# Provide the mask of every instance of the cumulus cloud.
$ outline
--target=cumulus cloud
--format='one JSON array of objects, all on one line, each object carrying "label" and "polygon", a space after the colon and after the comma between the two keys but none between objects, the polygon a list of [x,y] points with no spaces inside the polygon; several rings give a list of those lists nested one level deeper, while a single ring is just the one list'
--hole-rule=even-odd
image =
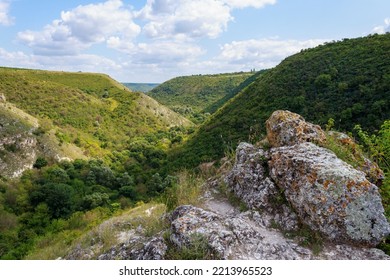
[{"label": "cumulus cloud", "polygon": [[196,1],[190,0],[148,0],[144,8],[138,13],[138,17],[148,21],[143,30],[147,36],[155,38],[162,38],[185,37],[190,38],[205,37],[214,38],[226,30],[228,22],[233,19],[230,12],[230,7],[226,5],[223,1],[217,0],[200,0]]},{"label": "cumulus cloud", "polygon": [[171,38],[175,37],[184,38],[198,38],[200,37],[215,38],[227,29],[228,23],[234,19],[232,15],[232,10],[238,8],[249,8],[247,7],[261,8],[267,5],[276,3],[276,0],[199,0],[195,1],[191,0],[148,0],[144,8],[138,13],[138,17],[148,21],[143,30],[147,36],[155,38]]},{"label": "cumulus cloud", "polygon": [[9,1],[5,0],[0,0],[0,25],[10,25],[13,23],[13,19],[9,14],[10,5]]},{"label": "cumulus cloud", "polygon": [[108,46],[126,54],[129,55],[129,59],[132,63],[143,64],[161,64],[159,63],[170,64],[185,61],[192,61],[204,53],[204,50],[200,47],[192,43],[175,41],[159,40],[146,43],[139,43],[137,44],[116,38],[109,39]]},{"label": "cumulus cloud", "polygon": [[390,32],[390,18],[386,18],[384,21],[384,25],[378,26],[375,27],[372,31],[372,33],[383,34],[388,33],[386,32]]},{"label": "cumulus cloud", "polygon": [[274,0],[223,0],[223,2],[233,8],[246,8],[248,7],[261,8],[267,5],[272,5],[276,3],[278,1]]},{"label": "cumulus cloud", "polygon": [[44,55],[74,55],[96,43],[101,43],[105,42],[115,35],[121,38],[131,39],[135,37],[140,33],[141,29],[133,20],[133,15],[131,11],[124,8],[121,0],[109,0],[103,3],[80,6],[70,11],[62,11],[60,19],[55,20],[50,24],[44,27],[42,31],[33,31],[27,30],[18,34],[19,40],[33,49],[35,54]]},{"label": "cumulus cloud", "polygon": [[221,47],[221,52],[217,60],[223,61],[227,64],[231,64],[239,66],[244,69],[259,68],[268,68],[276,66],[279,63],[286,57],[298,52],[303,49],[314,47],[319,45],[325,42],[325,40],[317,39],[319,40],[308,40],[304,41],[292,40],[286,40],[274,39],[269,39],[236,41],[226,44]]}]

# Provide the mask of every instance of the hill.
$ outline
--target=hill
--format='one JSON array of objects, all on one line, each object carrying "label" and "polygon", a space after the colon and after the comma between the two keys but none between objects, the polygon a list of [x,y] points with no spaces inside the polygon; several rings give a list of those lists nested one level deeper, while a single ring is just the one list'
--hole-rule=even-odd
[{"label": "hill", "polygon": [[126,87],[133,91],[137,91],[141,92],[146,93],[150,91],[159,85],[158,83],[123,83]]},{"label": "hill", "polygon": [[254,74],[253,72],[249,73],[240,72],[236,73],[212,75],[198,75],[178,77],[170,80],[158,86],[147,94],[173,110],[185,116],[198,123],[203,121],[206,114],[212,114],[228,100],[238,93],[244,87],[249,84]]},{"label": "hill", "polygon": [[[16,119],[20,120],[28,116],[35,119],[37,123],[34,135],[46,135],[47,140],[42,140],[41,146],[47,146],[57,141],[61,147],[72,146],[64,152],[64,156],[71,158],[100,158],[109,163],[115,161],[115,154],[128,150],[132,143],[145,139],[146,143],[163,148],[169,146],[170,140],[177,136],[177,128],[183,128],[191,126],[191,122],[160,104],[142,93],[131,92],[125,87],[108,76],[101,74],[56,72],[35,70],[0,68],[0,94],[7,100],[1,112],[4,122],[12,116],[4,110],[15,107],[13,117],[17,109]],[[76,150],[80,150],[74,156],[70,155]]]},{"label": "hill", "polygon": [[236,146],[239,141],[249,141],[254,142],[262,139],[265,131],[264,122],[274,110],[290,110],[303,116],[309,121],[323,125],[332,117],[334,121],[335,128],[342,131],[351,131],[356,124],[360,124],[364,129],[372,132],[378,129],[383,122],[390,118],[390,48],[390,33],[383,35],[372,35],[367,37],[354,39],[345,39],[339,42],[327,43],[315,48],[306,50],[287,58],[276,67],[268,71],[256,79],[249,87],[229,101],[226,105],[214,114],[210,120],[201,127],[194,137],[181,148],[172,153],[172,158],[181,159],[175,163],[179,167],[193,167],[203,162],[216,160],[228,151]]}]

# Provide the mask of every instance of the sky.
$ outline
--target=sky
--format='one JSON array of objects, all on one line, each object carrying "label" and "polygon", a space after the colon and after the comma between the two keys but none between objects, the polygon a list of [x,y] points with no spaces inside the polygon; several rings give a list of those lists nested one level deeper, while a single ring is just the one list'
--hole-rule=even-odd
[{"label": "sky", "polygon": [[38,0],[0,0],[0,66],[63,71],[74,71],[106,73],[120,82],[159,83],[178,76],[201,74],[209,74],[257,70],[274,67],[287,57],[301,50],[314,47],[325,42],[336,41],[345,38],[355,38],[375,33],[382,34],[390,31],[390,0],[384,0],[122,0]]}]

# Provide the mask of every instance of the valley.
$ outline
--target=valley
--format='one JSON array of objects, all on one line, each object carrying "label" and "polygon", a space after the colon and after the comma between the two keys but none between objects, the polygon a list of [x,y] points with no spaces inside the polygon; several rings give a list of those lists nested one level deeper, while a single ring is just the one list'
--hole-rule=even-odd
[{"label": "valley", "polygon": [[[163,248],[165,259],[192,258],[253,258],[257,255],[272,258],[272,249],[277,247],[269,237],[278,230],[279,240],[289,248],[290,255],[278,258],[323,259],[335,254],[341,258],[350,258],[354,254],[363,258],[388,258],[383,254],[375,255],[375,246],[390,255],[390,243],[386,221],[390,216],[390,33],[328,43],[290,56],[274,68],[260,71],[178,77],[160,84],[122,84],[105,74],[60,72],[0,67],[0,259],[108,259],[117,257],[136,258],[147,255],[148,246]],[[297,176],[322,188],[333,192],[333,200],[341,187],[346,196],[359,202],[360,196],[371,197],[382,216],[374,217],[382,227],[378,239],[367,241],[371,247],[365,251],[366,239],[341,226],[339,235],[350,234],[345,254],[334,247],[337,241],[344,246],[344,238],[329,239],[328,232],[319,226],[316,219],[308,220],[287,190],[298,188],[285,183]],[[324,175],[326,171],[304,166],[316,175],[305,174],[299,170],[288,176],[275,167],[276,163],[291,167],[291,162],[281,163],[287,147],[303,144],[291,150],[291,156],[301,152],[304,163],[317,160],[313,155],[320,152],[336,166],[344,169],[353,177],[342,186]],[[230,248],[221,237],[214,235],[211,223],[202,232],[200,223],[206,217],[213,217],[224,231],[227,220],[235,230],[239,230],[239,221],[243,221],[249,232],[260,231],[267,237],[269,252],[257,252],[254,247],[258,235],[245,236],[248,246]],[[275,112],[291,112],[301,115],[280,114],[278,127],[281,138],[306,137],[310,143],[276,144],[270,134],[270,117]],[[191,213],[199,214],[195,229],[187,232],[175,231],[181,217],[193,217]],[[268,190],[255,206],[259,194],[245,195],[245,188],[255,185]],[[315,204],[332,225],[334,205]],[[191,246],[204,245],[211,240],[217,242],[206,250],[190,254]],[[288,134],[297,122],[301,125],[306,120],[309,124],[293,130],[298,136]],[[250,173],[255,169],[264,172],[262,176]],[[254,166],[245,161],[246,157],[253,157]],[[252,179],[248,186],[236,184],[248,180]],[[221,207],[231,212],[222,214],[218,212]],[[290,231],[289,223],[294,220],[294,231]],[[322,136],[315,139],[310,138],[314,132]],[[160,217],[173,215],[168,222]],[[324,201],[323,195],[312,200]],[[336,198],[341,206],[344,198]],[[200,238],[191,240],[193,233]],[[240,243],[232,237],[232,244]]]}]

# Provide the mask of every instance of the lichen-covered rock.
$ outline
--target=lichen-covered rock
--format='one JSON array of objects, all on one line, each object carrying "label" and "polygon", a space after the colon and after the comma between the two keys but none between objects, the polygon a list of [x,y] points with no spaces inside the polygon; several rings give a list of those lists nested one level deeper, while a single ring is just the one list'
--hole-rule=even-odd
[{"label": "lichen-covered rock", "polygon": [[247,143],[240,143],[236,151],[236,161],[230,173],[226,176],[225,181],[230,188],[242,201],[246,203],[249,208],[254,209],[265,209],[271,207],[271,201],[278,193],[278,189],[269,177],[268,172],[268,164],[269,156],[267,152],[262,149],[256,148],[252,145]]},{"label": "lichen-covered rock", "polygon": [[389,260],[390,257],[377,249],[355,247],[350,245],[342,245],[324,244],[321,252],[315,254],[311,249],[303,247],[294,240],[286,238],[279,230],[266,226],[267,222],[267,218],[263,214],[256,211],[250,211],[226,215],[219,214],[189,205],[180,206],[172,213],[171,220],[171,241],[177,246],[181,248],[190,245],[198,239],[194,239],[194,236],[201,236],[203,241],[207,242],[207,246],[217,253],[215,257],[223,259],[246,260],[298,260],[321,259],[362,259]]},{"label": "lichen-covered rock", "polygon": [[192,206],[188,205],[178,207],[172,214],[171,221],[171,241],[179,247],[188,246],[193,242],[193,237],[200,235],[205,239],[209,247],[213,249],[221,259],[268,259],[272,260],[279,259],[289,260],[296,259],[309,259],[313,258],[313,254],[309,249],[301,247],[293,241],[287,239],[277,230],[268,228],[263,225],[262,219],[258,212],[250,211],[236,215],[221,215]]},{"label": "lichen-covered rock", "polygon": [[325,141],[326,137],[320,126],[309,123],[305,121],[303,117],[297,114],[287,111],[275,111],[266,122],[267,138],[272,147],[291,146],[300,143],[308,142],[321,143]]},{"label": "lichen-covered rock", "polygon": [[272,178],[280,188],[284,190],[284,194],[298,215],[301,221],[306,224],[313,230],[318,231],[328,239],[337,242],[345,242],[357,244],[365,244],[371,246],[375,246],[386,236],[390,233],[390,226],[385,217],[378,188],[367,180],[364,173],[355,169],[335,156],[333,152],[310,143],[303,143],[293,146],[280,147],[271,149],[270,174]]},{"label": "lichen-covered rock", "polygon": [[284,230],[296,230],[298,227],[298,217],[290,208],[283,204],[282,198],[280,193],[280,189],[273,182],[269,175],[268,164],[270,157],[268,152],[247,143],[240,143],[236,151],[236,161],[230,173],[225,178],[225,182],[235,195],[239,198],[251,209],[262,210],[264,214],[269,213],[269,225],[274,222]]}]

